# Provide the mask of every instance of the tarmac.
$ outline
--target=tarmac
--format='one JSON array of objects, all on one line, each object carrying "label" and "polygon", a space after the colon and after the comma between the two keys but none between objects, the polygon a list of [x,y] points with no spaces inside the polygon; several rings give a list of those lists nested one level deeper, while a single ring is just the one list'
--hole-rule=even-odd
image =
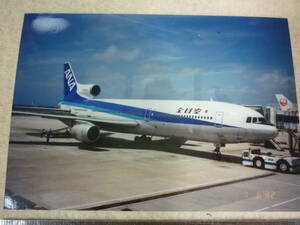
[{"label": "tarmac", "polygon": [[284,206],[277,201],[286,202],[293,205],[287,210],[299,210],[300,202],[299,175],[278,174],[271,171],[245,167],[240,164],[242,151],[247,150],[251,144],[242,144],[228,145],[222,150],[223,154],[222,160],[215,160],[212,151],[215,147],[210,143],[189,141],[179,148],[166,145],[161,138],[154,138],[152,144],[146,145],[133,143],[134,135],[103,132],[103,137],[97,146],[87,146],[70,137],[63,137],[50,139],[50,143],[40,136],[42,129],[57,129],[65,127],[60,121],[36,117],[24,116],[13,116],[9,149],[6,186],[7,196],[16,196],[32,203],[32,208],[57,209],[129,210],[175,211],[182,210],[227,210],[240,211],[247,210],[254,211],[279,209],[271,205]]}]

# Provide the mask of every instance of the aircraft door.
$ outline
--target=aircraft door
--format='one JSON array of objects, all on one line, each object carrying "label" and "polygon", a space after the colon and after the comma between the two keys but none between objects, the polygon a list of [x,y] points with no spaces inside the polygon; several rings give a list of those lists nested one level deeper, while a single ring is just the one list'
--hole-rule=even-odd
[{"label": "aircraft door", "polygon": [[148,122],[151,120],[151,116],[153,116],[153,111],[150,109],[146,109],[145,114],[145,121]]},{"label": "aircraft door", "polygon": [[219,127],[219,128],[223,127],[223,112],[216,112],[215,117],[215,127]]}]

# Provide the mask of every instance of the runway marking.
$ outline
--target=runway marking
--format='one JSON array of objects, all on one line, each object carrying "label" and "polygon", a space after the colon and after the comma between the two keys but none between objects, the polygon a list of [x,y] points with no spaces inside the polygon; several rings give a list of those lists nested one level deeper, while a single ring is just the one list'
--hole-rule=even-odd
[{"label": "runway marking", "polygon": [[295,201],[299,199],[300,199],[300,196],[299,195],[298,197],[285,201],[278,203],[275,204],[268,207],[262,208],[254,211],[263,211],[267,209],[273,208],[278,206],[283,205],[287,203]]}]

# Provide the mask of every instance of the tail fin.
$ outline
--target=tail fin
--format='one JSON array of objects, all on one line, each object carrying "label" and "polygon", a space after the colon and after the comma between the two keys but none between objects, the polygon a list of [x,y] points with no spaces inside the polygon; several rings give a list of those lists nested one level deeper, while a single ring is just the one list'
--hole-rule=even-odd
[{"label": "tail fin", "polygon": [[276,94],[276,97],[281,110],[284,111],[289,111],[293,109],[293,103],[287,98],[282,94]]},{"label": "tail fin", "polygon": [[65,62],[67,63],[64,63],[64,100],[71,100],[77,96],[77,83],[74,72],[73,71],[70,63],[69,62]]}]

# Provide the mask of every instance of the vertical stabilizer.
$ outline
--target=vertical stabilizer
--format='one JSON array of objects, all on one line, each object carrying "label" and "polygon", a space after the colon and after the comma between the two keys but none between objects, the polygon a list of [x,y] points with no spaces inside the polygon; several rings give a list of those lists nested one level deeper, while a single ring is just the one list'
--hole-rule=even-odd
[{"label": "vertical stabilizer", "polygon": [[64,100],[71,100],[77,96],[77,82],[73,71],[70,63],[69,62],[65,62],[67,63],[64,63]]},{"label": "vertical stabilizer", "polygon": [[293,103],[286,97],[282,94],[276,94],[276,97],[281,110],[284,111],[289,111],[293,110]]}]

